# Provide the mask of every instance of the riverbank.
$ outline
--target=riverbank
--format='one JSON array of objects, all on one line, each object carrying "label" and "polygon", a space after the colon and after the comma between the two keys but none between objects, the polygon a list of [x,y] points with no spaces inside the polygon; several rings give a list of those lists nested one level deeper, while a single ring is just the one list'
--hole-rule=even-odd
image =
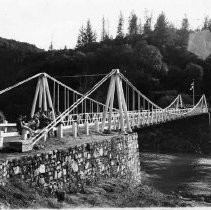
[{"label": "riverbank", "polygon": [[138,185],[131,184],[130,180],[113,178],[102,179],[91,185],[84,187],[83,191],[78,192],[71,190],[59,191],[54,195],[52,195],[40,188],[30,187],[25,183],[18,179],[10,179],[5,186],[0,186],[0,202],[2,208],[57,208],[110,207],[196,207],[206,207],[211,206],[211,190],[209,186],[211,179],[211,157],[208,156],[181,154],[140,153],[140,158],[142,169],[142,183]]},{"label": "riverbank", "polygon": [[139,144],[140,152],[147,151],[174,153],[174,152],[179,153],[205,154],[209,154],[211,150],[211,131],[209,123],[209,117],[207,113],[200,115],[189,117],[165,123],[165,125],[162,124],[141,129],[137,129]]},{"label": "riverbank", "polygon": [[74,191],[72,188],[68,188],[62,191],[58,191],[54,194],[49,193],[42,188],[36,187],[30,187],[24,182],[17,178],[9,179],[4,186],[0,186],[0,203],[2,208],[65,208],[98,207],[187,207],[204,207],[211,206],[211,189],[210,185],[211,181],[211,156],[207,155],[191,154],[171,154],[147,152],[140,153],[141,177],[141,183],[138,185],[133,185],[130,180],[117,178],[111,178],[101,179],[91,185],[85,185],[81,192]]},{"label": "riverbank", "polygon": [[136,186],[131,185],[130,181],[125,179],[118,179],[112,178],[110,179],[103,179],[91,186],[86,186],[83,192],[78,193],[69,191],[63,192],[58,192],[56,197],[49,194],[39,188],[32,188],[27,185],[23,182],[19,180],[11,180],[4,186],[0,186],[0,202],[2,208],[66,208],[99,207],[172,207],[191,206],[183,201],[174,195],[166,195],[154,189],[153,186],[145,184],[141,184],[135,187]]}]

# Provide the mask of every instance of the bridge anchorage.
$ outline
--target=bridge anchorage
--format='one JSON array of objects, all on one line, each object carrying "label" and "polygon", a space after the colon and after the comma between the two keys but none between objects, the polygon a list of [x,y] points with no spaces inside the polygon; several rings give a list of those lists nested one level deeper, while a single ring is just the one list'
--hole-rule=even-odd
[{"label": "bridge anchorage", "polygon": [[[79,130],[83,130],[87,136],[91,131],[100,132],[104,132],[105,130],[112,131],[131,132],[134,128],[138,128],[155,124],[164,123],[173,120],[195,115],[199,115],[203,113],[208,113],[208,108],[205,95],[203,95],[195,106],[190,108],[186,108],[184,107],[181,95],[178,95],[172,103],[167,107],[163,109],[154,103],[144,95],[117,69],[113,69],[113,70],[92,87],[87,93],[82,94],[54,78],[45,73],[40,73],[33,76],[1,91],[0,90],[0,95],[5,93],[34,79],[38,79],[32,105],[30,116],[33,117],[37,110],[42,109],[45,113],[50,108],[52,111],[52,121],[42,128],[37,130],[35,135],[28,138],[27,131],[23,131],[21,136],[16,130],[16,123],[9,123],[6,121],[0,124],[0,148],[4,148],[4,145],[8,145],[14,149],[13,145],[21,144],[22,151],[32,150],[33,146],[38,143],[41,139],[47,140],[49,132],[56,131],[57,138],[60,139],[64,137],[67,133],[75,137],[77,137]],[[107,97],[104,104],[92,98],[93,94],[101,87],[105,86],[105,82],[110,79],[110,83],[108,87]]]}]

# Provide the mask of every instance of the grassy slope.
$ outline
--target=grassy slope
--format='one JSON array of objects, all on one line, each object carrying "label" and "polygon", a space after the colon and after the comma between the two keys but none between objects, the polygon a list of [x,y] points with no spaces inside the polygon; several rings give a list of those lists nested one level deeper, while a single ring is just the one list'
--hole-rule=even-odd
[{"label": "grassy slope", "polygon": [[185,205],[175,197],[171,196],[167,196],[158,192],[151,186],[144,184],[142,184],[136,187],[131,186],[126,180],[110,179],[100,181],[93,186],[85,187],[83,193],[66,193],[64,202],[58,202],[56,198],[38,190],[29,187],[24,183],[16,179],[17,180],[12,180],[5,185],[0,187],[0,202],[3,208],[54,208],[77,207],[145,207],[168,206],[172,207]]}]

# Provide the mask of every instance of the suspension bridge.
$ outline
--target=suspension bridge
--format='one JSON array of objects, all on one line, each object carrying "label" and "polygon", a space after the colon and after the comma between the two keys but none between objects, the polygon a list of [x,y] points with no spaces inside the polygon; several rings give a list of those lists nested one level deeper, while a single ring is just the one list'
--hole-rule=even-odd
[{"label": "suspension bridge", "polygon": [[[0,90],[0,95],[5,94],[9,91],[30,82],[32,80],[37,80],[37,83],[32,104],[30,116],[33,117],[37,110],[41,109],[46,112],[50,108],[53,114],[53,120],[45,127],[36,131],[35,135],[28,138],[27,131],[23,132],[23,134],[19,135],[16,129],[16,123],[5,122],[0,124],[0,147],[2,148],[5,142],[21,142],[30,145],[30,149],[42,139],[46,140],[51,137],[47,134],[52,131],[56,131],[57,138],[59,139],[63,138],[67,133],[71,133],[72,137],[77,137],[79,130],[83,130],[86,135],[88,135],[93,131],[97,132],[112,131],[131,132],[135,128],[139,128],[156,124],[165,123],[165,122],[200,114],[208,113],[208,108],[205,95],[202,95],[198,102],[192,108],[186,108],[183,102],[181,95],[178,95],[168,107],[162,108],[154,103],[137,89],[118,69],[115,69],[105,76],[86,93],[83,94],[73,89],[69,86],[45,73],[40,73],[20,82],[1,91]],[[104,103],[99,102],[98,100],[94,99],[94,94],[99,89],[103,87],[103,91],[106,91],[104,83],[108,83],[107,96]]]}]

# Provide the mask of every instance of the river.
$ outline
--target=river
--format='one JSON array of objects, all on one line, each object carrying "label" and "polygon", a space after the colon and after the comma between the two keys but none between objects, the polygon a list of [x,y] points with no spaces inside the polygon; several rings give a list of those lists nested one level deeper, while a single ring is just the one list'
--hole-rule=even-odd
[{"label": "river", "polygon": [[147,152],[141,152],[140,156],[141,166],[142,170],[146,172],[142,179],[148,180],[157,190],[163,193],[168,194],[174,192],[183,192],[185,191],[194,195],[200,195],[202,194],[207,196],[211,196],[211,156],[200,155],[186,154],[163,154]]}]

